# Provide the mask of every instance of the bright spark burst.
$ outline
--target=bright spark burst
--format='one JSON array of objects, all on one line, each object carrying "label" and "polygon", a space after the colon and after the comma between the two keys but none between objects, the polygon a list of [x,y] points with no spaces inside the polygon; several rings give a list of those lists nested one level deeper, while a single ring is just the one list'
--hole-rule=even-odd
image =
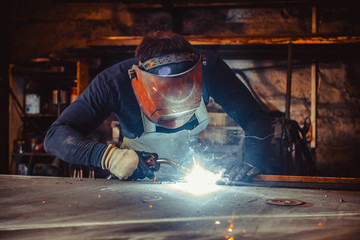
[{"label": "bright spark burst", "polygon": [[177,183],[171,186],[171,187],[196,196],[206,195],[220,190],[224,187],[215,184],[221,177],[221,173],[216,174],[209,171],[205,169],[194,161],[194,165],[190,172],[184,176],[184,182]]},{"label": "bright spark burst", "polygon": [[190,173],[189,173],[184,177],[184,181],[187,182],[191,183],[204,184],[208,184],[213,185],[211,184],[216,184],[216,181],[220,179],[221,175],[222,174],[216,174],[209,171],[200,166],[199,164],[195,163]]}]

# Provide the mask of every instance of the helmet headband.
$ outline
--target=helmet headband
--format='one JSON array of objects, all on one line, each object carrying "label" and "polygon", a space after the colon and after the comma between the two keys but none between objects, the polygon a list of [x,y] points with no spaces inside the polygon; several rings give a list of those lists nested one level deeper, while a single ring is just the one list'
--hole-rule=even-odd
[{"label": "helmet headband", "polygon": [[174,53],[163,56],[152,58],[148,60],[143,63],[139,62],[139,67],[144,70],[147,71],[150,69],[158,67],[169,64],[184,62],[188,61],[191,62],[196,62],[196,57],[198,56],[193,53]]}]

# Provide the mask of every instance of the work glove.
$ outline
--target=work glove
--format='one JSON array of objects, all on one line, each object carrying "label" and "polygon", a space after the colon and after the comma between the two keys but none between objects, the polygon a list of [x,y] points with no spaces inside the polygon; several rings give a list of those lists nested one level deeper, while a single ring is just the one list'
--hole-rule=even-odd
[{"label": "work glove", "polygon": [[130,179],[128,180],[142,179],[146,177],[154,178],[153,171],[159,170],[159,165],[156,161],[158,157],[156,154],[151,154],[143,152],[137,152],[133,150],[125,149],[120,149],[110,144],[105,151],[102,157],[101,162],[101,167],[110,171],[112,175],[122,180]]},{"label": "work glove", "polygon": [[223,176],[223,177],[227,178],[230,181],[248,181],[252,179],[254,177],[260,174],[260,169],[248,163],[232,162],[226,167],[225,173],[224,171]]}]

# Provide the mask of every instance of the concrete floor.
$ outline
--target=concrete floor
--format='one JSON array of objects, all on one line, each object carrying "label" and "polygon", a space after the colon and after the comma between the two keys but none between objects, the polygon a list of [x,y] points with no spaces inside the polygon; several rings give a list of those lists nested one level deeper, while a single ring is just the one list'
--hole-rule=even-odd
[{"label": "concrete floor", "polygon": [[[360,239],[360,191],[336,191],[330,190],[240,186],[219,186],[217,191],[206,195],[196,196],[173,188],[177,184],[144,181],[136,182],[122,182],[118,180],[61,178],[0,175],[0,239],[158,239],[300,239]],[[306,203],[296,206],[281,206],[268,204],[266,200],[275,198],[296,199]]]}]

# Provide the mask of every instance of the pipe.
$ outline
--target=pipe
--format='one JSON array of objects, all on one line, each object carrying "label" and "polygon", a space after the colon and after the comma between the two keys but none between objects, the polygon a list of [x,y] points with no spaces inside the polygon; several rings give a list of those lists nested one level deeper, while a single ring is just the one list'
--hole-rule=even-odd
[{"label": "pipe", "polygon": [[286,93],[286,100],[285,117],[288,119],[290,119],[290,113],[291,95],[291,86],[292,68],[292,45],[291,41],[288,45],[288,57],[287,74]]}]

